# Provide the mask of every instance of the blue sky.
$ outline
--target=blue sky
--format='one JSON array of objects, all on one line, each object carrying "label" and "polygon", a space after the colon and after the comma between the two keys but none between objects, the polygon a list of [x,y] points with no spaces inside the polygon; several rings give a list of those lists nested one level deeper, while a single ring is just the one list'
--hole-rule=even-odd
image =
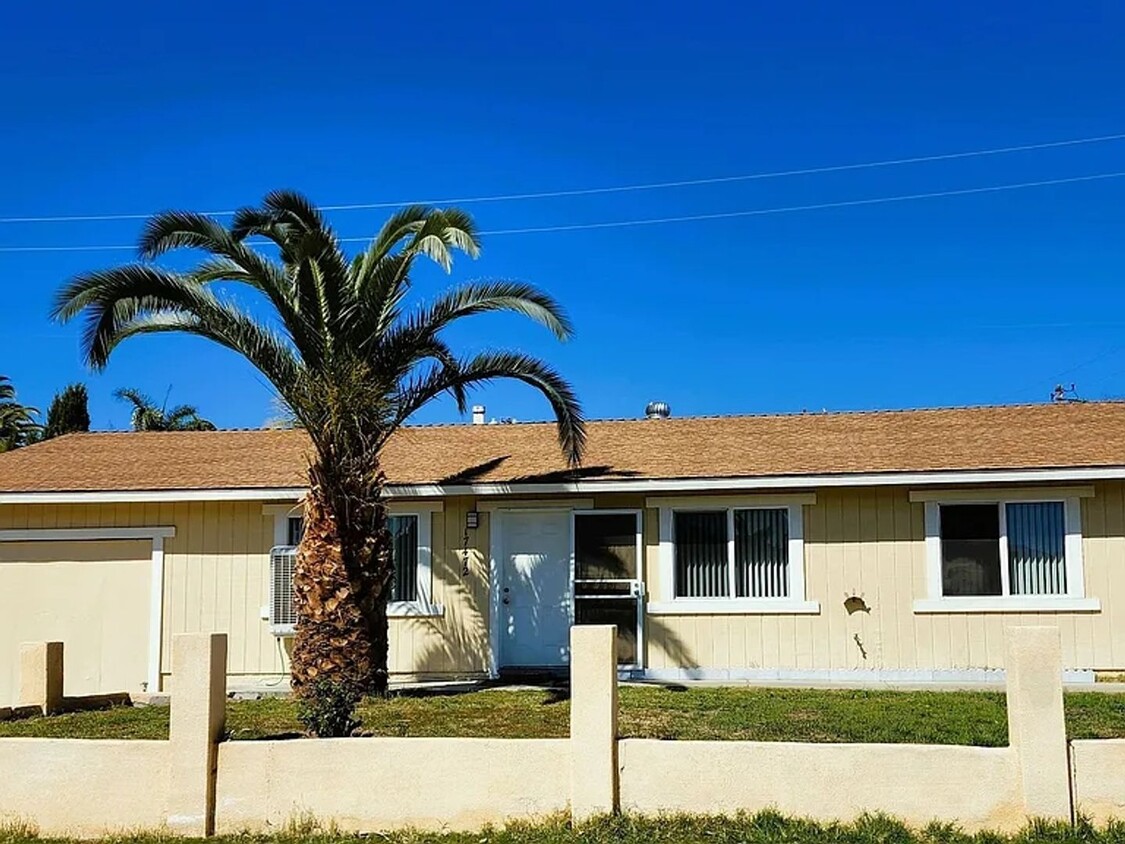
[{"label": "blue sky", "polygon": [[[1113,3],[867,4],[461,4],[273,3],[259,11],[229,3],[162,4],[119,2],[62,10],[47,4],[7,4],[0,15],[0,217],[224,209],[254,202],[269,188],[296,187],[326,205],[575,189],[786,170],[1125,133],[1124,5]],[[486,237],[483,257],[456,265],[452,278],[519,277],[545,287],[566,305],[579,331],[565,346],[514,318],[485,317],[450,335],[462,350],[511,345],[547,357],[574,382],[591,417],[636,416],[649,399],[667,400],[676,415],[1043,401],[1056,381],[1075,382],[1084,398],[1125,396],[1125,178],[982,195],[654,226]],[[191,339],[149,338],[125,345],[103,375],[82,370],[75,327],[54,327],[45,317],[53,291],[73,273],[127,259],[128,251],[0,252],[0,373],[13,377],[24,400],[45,407],[54,391],[73,379],[88,382],[95,427],[127,427],[127,410],[109,396],[116,387],[133,386],[194,405],[222,426],[257,426],[273,414],[268,388],[234,356]],[[652,191],[467,205],[485,231],[775,208],[1125,171],[1125,140],[955,161]],[[131,245],[140,223],[0,224],[0,247]],[[547,406],[528,388],[508,384],[478,393],[492,417],[545,418]],[[333,213],[342,236],[370,235],[386,211]],[[450,279],[430,271],[418,277],[417,295],[431,294]],[[417,421],[456,421],[452,406],[439,403]]]}]

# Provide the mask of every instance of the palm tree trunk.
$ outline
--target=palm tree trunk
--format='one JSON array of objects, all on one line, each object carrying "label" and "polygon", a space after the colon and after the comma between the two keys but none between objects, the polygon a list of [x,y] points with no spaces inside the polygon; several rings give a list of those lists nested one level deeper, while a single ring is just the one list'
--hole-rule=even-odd
[{"label": "palm tree trunk", "polygon": [[318,684],[325,681],[358,694],[386,694],[388,671],[388,626],[386,610],[393,575],[392,548],[383,501],[381,478],[372,483],[350,483],[346,472],[328,471],[318,462],[310,466],[310,488],[305,501],[305,532],[298,549],[293,584],[295,609],[298,619],[291,665],[293,690],[300,696],[316,696]]}]

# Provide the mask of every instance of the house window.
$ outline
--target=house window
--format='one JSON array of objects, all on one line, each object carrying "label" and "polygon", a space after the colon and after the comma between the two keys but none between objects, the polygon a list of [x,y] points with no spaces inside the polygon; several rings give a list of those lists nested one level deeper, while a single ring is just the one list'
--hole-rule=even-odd
[{"label": "house window", "polygon": [[[393,515],[388,517],[388,529],[391,535],[394,572],[391,601],[417,601],[418,570],[418,517],[414,515]],[[288,545],[294,547],[299,546],[304,530],[304,520],[300,517],[289,517],[287,523]]]},{"label": "house window", "polygon": [[1065,503],[1061,501],[975,504],[944,504],[940,506],[940,529],[943,596],[1067,595]]},{"label": "house window", "polygon": [[1080,497],[1038,500],[1024,497],[989,501],[969,498],[965,500],[927,500],[925,513],[929,598],[915,602],[916,612],[994,611],[1082,611],[1099,609],[1098,601],[1084,596]]},{"label": "house window", "polygon": [[301,517],[289,517],[287,523],[287,545],[295,547],[299,545],[304,532],[304,519]]},{"label": "house window", "polygon": [[[432,601],[432,566],[431,533],[432,515],[443,511],[441,503],[419,502],[410,506],[411,512],[402,513],[397,507],[388,516],[387,524],[391,539],[393,576],[387,610],[389,616],[434,616],[443,614],[443,607]],[[264,505],[263,513],[274,517],[274,548],[270,555],[270,616],[271,626],[278,636],[292,633],[291,603],[292,597],[292,572],[295,561],[295,548],[299,545],[304,532],[304,520],[291,514],[294,508],[289,505]]]},{"label": "house window", "polygon": [[674,551],[676,559],[676,598],[716,598],[732,596],[739,598],[787,598],[790,593],[789,558],[789,513],[787,508],[759,508],[710,511],[687,511],[674,513]]},{"label": "house window", "polygon": [[803,504],[779,501],[777,496],[739,498],[715,496],[711,499],[718,506],[707,506],[707,499],[690,499],[653,500],[660,505],[661,575],[660,592],[665,598],[649,605],[649,613],[681,614],[700,613],[817,613],[820,605],[805,599],[804,578]]},{"label": "house window", "polygon": [[391,601],[397,602],[416,601],[417,597],[418,574],[417,570],[418,554],[418,517],[414,515],[397,515],[388,517],[388,526],[392,539],[392,554],[394,569],[394,576],[392,587]]},{"label": "house window", "polygon": [[941,539],[943,596],[1002,595],[1000,545],[999,507],[993,504],[959,504],[941,506]]}]

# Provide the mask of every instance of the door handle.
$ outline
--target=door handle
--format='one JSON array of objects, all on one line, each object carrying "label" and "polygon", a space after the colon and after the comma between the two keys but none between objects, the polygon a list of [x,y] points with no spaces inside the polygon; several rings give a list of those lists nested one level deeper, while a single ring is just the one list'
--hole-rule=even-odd
[{"label": "door handle", "polygon": [[510,604],[510,602],[509,598],[505,597],[502,600],[502,604],[506,605]]}]

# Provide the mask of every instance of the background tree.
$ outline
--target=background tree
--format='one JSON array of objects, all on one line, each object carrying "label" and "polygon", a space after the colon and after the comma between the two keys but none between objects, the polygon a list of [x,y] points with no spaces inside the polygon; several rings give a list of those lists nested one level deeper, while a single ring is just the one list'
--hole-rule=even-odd
[{"label": "background tree", "polygon": [[49,439],[69,433],[88,432],[90,428],[90,418],[88,408],[88,393],[84,384],[74,383],[66,387],[55,395],[48,409],[47,420],[42,435],[42,439]]},{"label": "background tree", "polygon": [[33,407],[23,405],[17,401],[16,390],[7,376],[0,376],[0,453],[26,445],[37,437],[40,427],[35,420],[39,410]]},{"label": "background tree", "polygon": [[134,431],[212,431],[217,429],[213,423],[200,417],[196,407],[188,405],[180,405],[168,410],[165,403],[159,406],[146,395],[138,390],[125,388],[116,390],[114,394],[116,398],[132,404],[131,424]]},{"label": "background tree", "polygon": [[[147,223],[140,242],[140,256],[152,260],[175,248],[202,250],[210,255],[190,271],[169,271],[146,263],[81,274],[59,291],[53,315],[64,322],[84,314],[83,350],[89,365],[100,370],[120,343],[134,336],[172,331],[204,336],[244,356],[270,381],[310,438],[309,490],[305,498],[305,532],[297,553],[293,588],[298,621],[291,665],[294,690],[308,703],[353,699],[361,692],[383,693],[387,685],[387,604],[393,573],[380,454],[389,437],[420,408],[439,396],[449,394],[464,413],[467,389],[497,378],[517,379],[540,391],[553,408],[561,448],[571,466],[579,463],[586,435],[580,407],[571,387],[546,362],[514,351],[493,351],[458,358],[442,337],[446,328],[466,317],[499,310],[521,314],[547,327],[561,340],[573,333],[568,319],[554,299],[528,284],[512,281],[469,283],[453,288],[431,302],[406,309],[414,262],[423,257],[450,271],[454,250],[476,257],[480,248],[471,217],[459,210],[409,206],[392,215],[366,249],[350,260],[319,211],[303,195],[274,191],[257,207],[238,210],[228,229],[208,216],[182,212],[160,213]],[[225,288],[243,284],[272,306],[271,319],[262,319],[238,307]],[[321,735],[343,730],[348,718],[318,720],[310,716],[305,722]],[[252,247],[249,237],[268,239],[278,259]]]}]

